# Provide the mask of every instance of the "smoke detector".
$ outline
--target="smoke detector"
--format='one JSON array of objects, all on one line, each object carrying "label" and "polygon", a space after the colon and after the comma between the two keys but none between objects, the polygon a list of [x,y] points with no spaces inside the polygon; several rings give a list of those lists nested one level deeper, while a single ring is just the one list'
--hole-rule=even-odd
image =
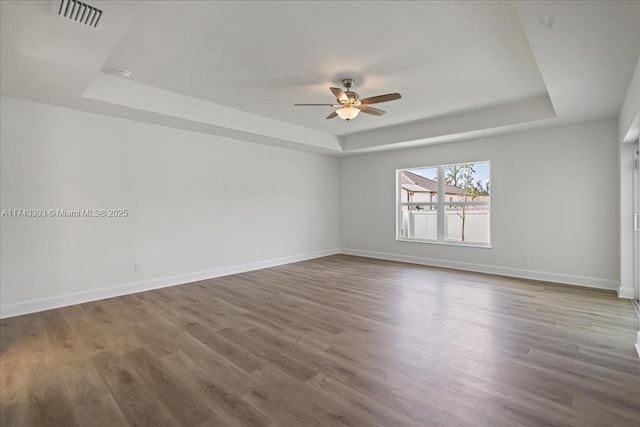
[{"label": "smoke detector", "polygon": [[117,75],[124,78],[129,78],[131,77],[133,73],[130,70],[122,68],[117,68],[115,71],[116,75]]},{"label": "smoke detector", "polygon": [[81,1],[75,0],[60,0],[59,2],[53,1],[53,12],[63,18],[86,26],[92,28],[97,28],[103,17],[104,11]]}]

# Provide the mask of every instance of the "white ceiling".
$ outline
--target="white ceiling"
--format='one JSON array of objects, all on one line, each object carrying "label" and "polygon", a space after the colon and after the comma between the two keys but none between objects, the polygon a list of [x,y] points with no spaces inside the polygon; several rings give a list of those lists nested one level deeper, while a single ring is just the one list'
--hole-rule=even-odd
[{"label": "white ceiling", "polygon": [[[617,117],[640,53],[640,1],[543,1],[521,2],[499,1],[377,1],[257,2],[187,1],[101,1],[87,1],[106,10],[103,26],[97,31],[63,20],[51,12],[56,1],[1,1],[1,93],[5,95],[258,142],[329,153],[382,149],[444,141],[538,126]],[[338,85],[345,76],[355,78],[355,89],[363,97],[398,91],[404,98],[377,106],[388,111],[384,117],[362,114],[350,122],[324,119],[332,107],[294,107],[293,103],[332,103],[334,98],[327,88]],[[115,75],[115,68],[130,68],[134,75],[127,80]]]}]

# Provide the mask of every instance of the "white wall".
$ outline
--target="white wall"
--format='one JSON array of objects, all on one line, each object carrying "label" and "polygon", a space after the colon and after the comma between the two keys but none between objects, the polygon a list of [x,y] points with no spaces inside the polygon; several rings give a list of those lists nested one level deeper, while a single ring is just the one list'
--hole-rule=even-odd
[{"label": "white wall", "polygon": [[[0,289],[2,317],[318,256],[336,252],[339,247],[349,253],[616,289],[618,282],[618,180],[617,123],[612,120],[390,152],[356,155],[340,159],[201,134],[2,97],[0,108],[1,175],[0,202],[1,209],[34,208],[53,209],[128,208],[128,218],[1,218]],[[492,163],[492,249],[395,242],[395,169],[463,162],[489,159]],[[143,272],[134,272],[135,261],[143,262]],[[558,210],[576,213],[558,219]],[[529,253],[530,262],[521,261],[522,251]]]},{"label": "white wall", "polygon": [[640,107],[640,57],[637,62],[634,74],[628,88],[618,119],[618,134],[620,142],[632,142],[638,135],[638,118]]},{"label": "white wall", "polygon": [[618,118],[619,165],[620,217],[620,227],[619,231],[620,241],[620,282],[619,295],[628,298],[633,298],[634,294],[633,273],[634,266],[633,231],[633,170],[634,148],[632,142],[638,137],[640,122],[640,59],[639,59],[631,82],[627,91],[625,99]]},{"label": "white wall", "polygon": [[[357,155],[343,158],[340,165],[341,181],[341,248],[346,253],[400,260],[613,289],[618,286],[618,204],[617,125],[614,120],[547,129],[398,151]],[[395,169],[482,160],[491,160],[492,206],[492,249],[395,241]],[[522,262],[521,251],[529,254],[530,262]],[[574,214],[560,216],[557,212],[570,212]]]},{"label": "white wall", "polygon": [[[1,218],[1,305],[3,317],[36,310],[297,260],[336,252],[339,245],[338,190],[339,160],[335,158],[206,135],[3,97],[1,101],[1,209],[38,208],[47,209],[118,208],[129,209],[128,218]],[[135,261],[143,262],[143,272],[134,272]]]}]

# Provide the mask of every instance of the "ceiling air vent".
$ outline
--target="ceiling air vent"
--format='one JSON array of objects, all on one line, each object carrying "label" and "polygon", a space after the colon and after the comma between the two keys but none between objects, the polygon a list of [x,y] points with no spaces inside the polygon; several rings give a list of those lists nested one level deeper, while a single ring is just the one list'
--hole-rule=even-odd
[{"label": "ceiling air vent", "polygon": [[59,16],[92,28],[97,28],[103,14],[103,11],[86,3],[76,0],[61,0],[57,9],[57,13]]}]

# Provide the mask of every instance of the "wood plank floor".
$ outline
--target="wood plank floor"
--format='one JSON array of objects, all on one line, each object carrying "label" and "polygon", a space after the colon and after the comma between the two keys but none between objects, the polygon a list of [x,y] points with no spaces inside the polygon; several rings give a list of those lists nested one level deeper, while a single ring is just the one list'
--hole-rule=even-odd
[{"label": "wood plank floor", "polygon": [[633,347],[639,322],[631,303],[610,292],[338,255],[319,259],[2,320],[0,325],[1,426],[493,426],[640,426],[640,363]]}]

